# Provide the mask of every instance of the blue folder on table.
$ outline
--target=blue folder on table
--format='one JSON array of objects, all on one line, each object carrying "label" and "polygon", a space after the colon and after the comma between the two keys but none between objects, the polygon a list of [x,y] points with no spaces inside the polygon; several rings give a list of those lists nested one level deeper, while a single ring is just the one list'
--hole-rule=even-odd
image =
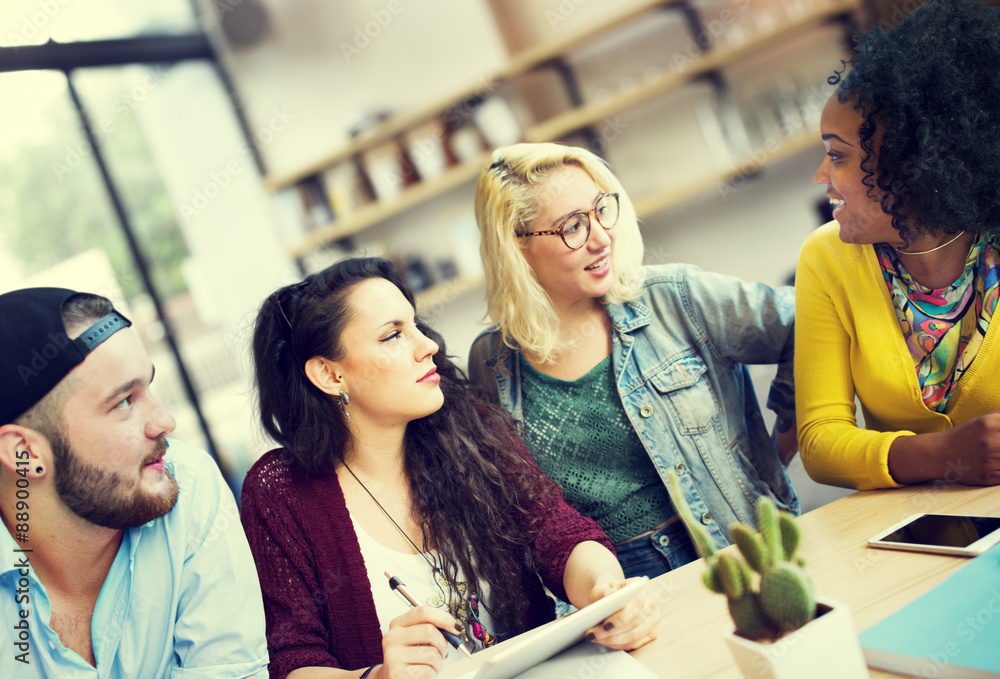
[{"label": "blue folder on table", "polygon": [[976,557],[934,588],[893,614],[865,630],[859,637],[867,663],[872,667],[924,677],[938,677],[944,679],[986,679],[1000,677],[1000,544]]}]

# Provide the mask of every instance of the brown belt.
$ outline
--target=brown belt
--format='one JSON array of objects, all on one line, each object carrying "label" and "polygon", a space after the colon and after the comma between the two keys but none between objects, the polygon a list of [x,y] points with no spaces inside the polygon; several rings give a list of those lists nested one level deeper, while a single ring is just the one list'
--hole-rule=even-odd
[{"label": "brown belt", "polygon": [[648,536],[680,520],[679,515],[675,514],[675,515],[651,529],[616,544],[623,545]]}]

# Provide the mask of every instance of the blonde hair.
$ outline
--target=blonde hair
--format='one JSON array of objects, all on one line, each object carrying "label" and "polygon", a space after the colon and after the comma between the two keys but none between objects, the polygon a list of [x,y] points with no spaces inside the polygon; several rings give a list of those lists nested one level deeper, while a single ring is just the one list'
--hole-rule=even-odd
[{"label": "blonde hair", "polygon": [[510,347],[525,350],[543,362],[552,362],[565,347],[559,340],[561,322],[546,291],[540,285],[534,272],[523,256],[524,245],[519,237],[528,232],[538,213],[539,190],[555,171],[567,165],[579,166],[592,178],[602,192],[619,193],[620,209],[611,256],[614,284],[601,302],[620,302],[633,299],[639,295],[642,282],[643,245],[634,208],[623,187],[602,159],[586,149],[550,143],[522,143],[496,149],[481,170],[475,193],[475,213],[481,236],[481,254],[486,275],[487,314],[500,329],[504,343]]}]

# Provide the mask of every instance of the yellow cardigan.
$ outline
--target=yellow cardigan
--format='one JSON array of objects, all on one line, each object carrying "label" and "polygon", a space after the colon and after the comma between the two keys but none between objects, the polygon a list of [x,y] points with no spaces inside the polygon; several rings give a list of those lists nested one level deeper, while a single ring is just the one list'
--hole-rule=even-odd
[{"label": "yellow cardigan", "polygon": [[[796,274],[795,382],[799,443],[803,463],[810,476],[818,482],[860,489],[899,487],[888,471],[888,450],[898,436],[942,431],[1000,407],[1000,347],[996,348],[1000,311],[995,314],[971,367],[963,374],[942,414],[930,410],[923,404],[913,362],[906,345],[872,245],[844,244],[839,238],[839,224],[834,220],[809,235],[802,248]],[[866,430],[857,427],[855,397],[861,402]]]}]

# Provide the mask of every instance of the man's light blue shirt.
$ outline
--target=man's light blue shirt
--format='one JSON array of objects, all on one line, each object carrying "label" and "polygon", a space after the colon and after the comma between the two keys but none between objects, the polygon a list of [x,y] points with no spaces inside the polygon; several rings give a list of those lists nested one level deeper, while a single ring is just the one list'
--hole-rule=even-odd
[{"label": "man's light blue shirt", "polygon": [[66,648],[49,625],[52,608],[44,586],[23,559],[32,555],[27,550],[38,546],[43,537],[28,533],[28,542],[17,543],[7,530],[0,530],[3,569],[0,573],[0,622],[5,630],[0,657],[0,678],[38,677],[123,679],[267,677],[267,655],[263,606],[256,570],[232,494],[213,460],[205,453],[178,441],[171,441],[164,461],[180,488],[177,502],[170,513],[127,531],[100,593],[92,616],[91,633],[97,668],[92,667],[79,654]]}]

